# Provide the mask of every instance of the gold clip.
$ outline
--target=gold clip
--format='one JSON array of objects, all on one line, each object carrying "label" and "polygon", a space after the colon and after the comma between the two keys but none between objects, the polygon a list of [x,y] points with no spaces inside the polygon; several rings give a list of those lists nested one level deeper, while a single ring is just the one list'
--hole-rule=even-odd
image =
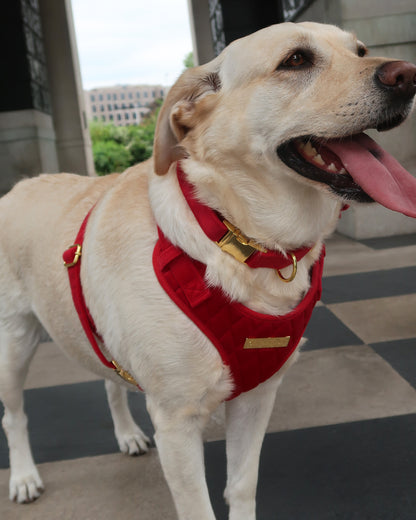
[{"label": "gold clip", "polygon": [[76,252],[75,250],[73,261],[69,263],[64,262],[64,266],[68,268],[73,266],[76,265],[80,258],[82,253],[82,248],[81,244],[73,244],[67,249],[70,249],[76,247]]},{"label": "gold clip", "polygon": [[243,349],[249,349],[272,348],[280,348],[287,347],[290,340],[290,336],[283,337],[279,337],[257,338],[247,338],[244,345]]},{"label": "gold clip", "polygon": [[223,222],[229,231],[216,243],[220,247],[222,251],[226,252],[243,264],[255,251],[267,252],[267,249],[258,244],[253,240],[246,237],[241,231],[228,221],[224,219]]},{"label": "gold clip", "polygon": [[129,383],[136,385],[134,386],[139,386],[135,379],[134,378],[129,372],[125,370],[113,359],[111,362],[115,368],[117,374],[122,378]]}]

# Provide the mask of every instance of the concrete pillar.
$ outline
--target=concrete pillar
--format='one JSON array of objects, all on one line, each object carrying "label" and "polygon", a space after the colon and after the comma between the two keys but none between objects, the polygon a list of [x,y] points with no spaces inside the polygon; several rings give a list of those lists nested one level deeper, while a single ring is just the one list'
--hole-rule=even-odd
[{"label": "concrete pillar", "polygon": [[54,173],[59,171],[55,142],[55,135],[51,116],[35,109],[27,109],[25,110],[8,111],[0,113],[0,195],[5,194],[13,185],[24,177],[33,176],[43,172]]},{"label": "concrete pillar", "polygon": [[44,38],[48,77],[50,89],[54,128],[56,137],[56,146],[59,164],[61,171],[72,172],[93,175],[94,169],[90,139],[85,110],[85,104],[80,73],[73,20],[70,0],[39,0],[39,4]]},{"label": "concrete pillar", "polygon": [[64,170],[72,172],[94,174],[90,140],[84,113],[84,101],[81,84],[71,9],[69,0],[3,0],[0,22],[0,46],[3,51],[2,60],[2,80],[0,84],[0,195],[6,192],[21,178],[42,173],[56,173]]},{"label": "concrete pillar", "polygon": [[193,44],[194,61],[195,65],[201,65],[210,61],[215,57],[214,47],[210,19],[210,9],[208,0],[188,0],[189,15],[191,26],[191,32]]},{"label": "concrete pillar", "polygon": [[51,107],[39,10],[36,1],[22,0],[5,0],[0,21],[0,46],[2,50],[2,80],[0,84],[0,194],[4,194],[22,177],[35,175],[41,172],[58,172],[58,163],[55,145],[55,134],[51,114]]},{"label": "concrete pillar", "polygon": [[282,14],[280,3],[275,0],[262,0],[261,4],[249,0],[188,0],[195,63],[199,65],[208,62],[217,56],[231,41],[247,35],[271,24],[281,22]]}]

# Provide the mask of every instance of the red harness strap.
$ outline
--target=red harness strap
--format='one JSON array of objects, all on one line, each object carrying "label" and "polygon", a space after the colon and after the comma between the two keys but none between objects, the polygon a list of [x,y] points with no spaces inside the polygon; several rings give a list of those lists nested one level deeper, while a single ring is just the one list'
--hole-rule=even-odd
[{"label": "red harness strap", "polygon": [[231,301],[218,287],[208,287],[204,278],[206,266],[190,257],[170,242],[159,229],[159,239],[153,252],[153,266],[159,282],[169,296],[186,315],[190,318],[215,346],[220,354],[225,365],[230,368],[234,384],[234,390],[229,400],[243,392],[248,391],[269,378],[281,368],[295,350],[304,332],[316,302],[320,299],[324,252],[311,270],[311,288],[296,308],[286,315],[277,317],[258,313],[251,310],[239,303]]},{"label": "red harness strap", "polygon": [[85,302],[81,281],[81,262],[82,248],[86,227],[93,208],[88,213],[82,223],[75,240],[75,243],[66,250],[63,254],[64,265],[67,267],[69,279],[74,305],[79,317],[80,322],[89,341],[94,351],[103,365],[116,371],[118,375],[128,382],[134,384],[141,390],[141,388],[130,374],[126,371],[114,360],[109,361],[102,352],[97,340],[103,342],[97,330],[93,319]]}]

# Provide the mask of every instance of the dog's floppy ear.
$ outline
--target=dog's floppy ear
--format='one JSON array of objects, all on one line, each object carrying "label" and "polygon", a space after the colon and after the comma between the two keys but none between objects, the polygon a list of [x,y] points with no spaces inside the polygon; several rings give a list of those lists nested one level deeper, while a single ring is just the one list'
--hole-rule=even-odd
[{"label": "dog's floppy ear", "polygon": [[156,127],[154,142],[154,171],[159,175],[166,174],[171,164],[179,159],[189,156],[180,143],[187,133],[194,125],[196,121],[196,106],[199,99],[208,93],[217,91],[220,87],[220,82],[218,74],[209,70],[207,66],[202,66],[189,69],[183,73],[175,84],[170,89],[159,114]]}]

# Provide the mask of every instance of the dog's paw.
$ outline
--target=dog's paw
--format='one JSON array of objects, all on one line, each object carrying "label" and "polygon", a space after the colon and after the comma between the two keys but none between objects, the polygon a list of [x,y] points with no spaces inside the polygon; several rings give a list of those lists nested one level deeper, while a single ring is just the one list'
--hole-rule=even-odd
[{"label": "dog's paw", "polygon": [[33,502],[41,495],[44,490],[44,485],[35,467],[35,471],[29,474],[17,477],[13,477],[10,479],[9,490],[9,496],[10,500],[21,504]]},{"label": "dog's paw", "polygon": [[134,456],[142,454],[148,452],[149,448],[151,444],[151,440],[147,437],[139,427],[131,432],[125,432],[116,434],[116,436],[121,452],[129,455]]}]

